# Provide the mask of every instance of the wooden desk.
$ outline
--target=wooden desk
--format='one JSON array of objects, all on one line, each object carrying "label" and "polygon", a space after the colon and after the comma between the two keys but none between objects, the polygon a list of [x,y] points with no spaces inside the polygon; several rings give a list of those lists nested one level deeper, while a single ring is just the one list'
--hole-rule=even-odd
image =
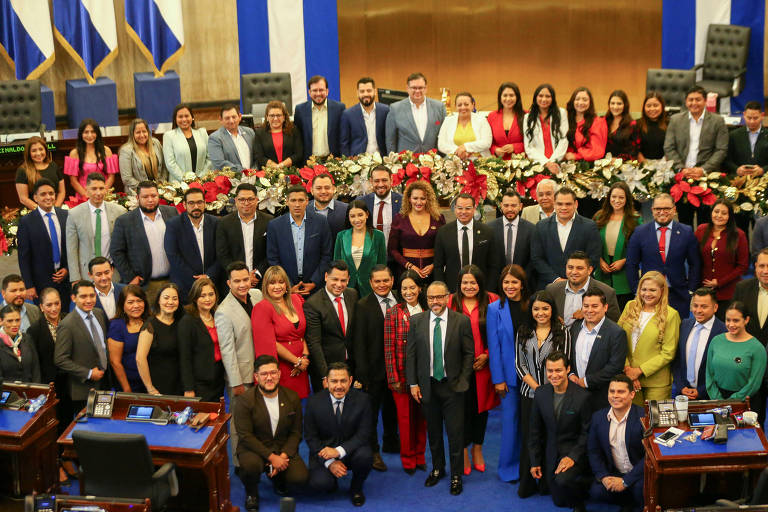
[{"label": "wooden desk", "polygon": [[[235,512],[240,509],[230,503],[230,486],[229,463],[227,452],[228,422],[231,414],[226,413],[223,399],[218,403],[199,402],[146,395],[134,395],[117,393],[112,419],[89,418],[86,423],[71,423],[57,441],[65,458],[78,458],[71,438],[72,430],[85,430],[118,433],[139,433],[144,434],[152,454],[154,464],[159,465],[169,462],[176,464],[180,487],[177,508],[185,510],[208,510],[212,512]],[[196,412],[218,413],[218,418],[195,433],[189,426],[172,424],[162,426],[146,423],[125,421],[128,406],[133,404],[155,405],[164,409],[168,406],[174,412],[183,410],[188,404]],[[207,492],[208,507],[200,495]],[[82,480],[80,492],[85,494]]]},{"label": "wooden desk", "polygon": [[[667,428],[655,428],[651,436],[643,440],[646,455],[644,489],[645,510],[654,511],[658,505],[663,509],[691,505],[690,501],[698,492],[699,478],[689,478],[709,473],[725,473],[734,476],[751,470],[754,483],[757,473],[768,465],[768,442],[761,428],[748,427],[729,432],[729,440],[727,445],[715,445],[708,441],[697,440],[695,450],[689,441],[684,440],[676,445],[681,453],[675,454],[675,448],[668,449],[652,441],[657,434],[664,432]],[[698,402],[689,403],[689,412],[701,412],[720,405],[730,404],[735,414],[746,410],[745,402],[723,401]],[[681,422],[677,427],[690,432],[686,422]],[[737,494],[741,491],[741,486],[727,488]],[[645,427],[648,428],[648,415],[641,419]]]},{"label": "wooden desk", "polygon": [[3,389],[13,391],[23,397],[25,395],[31,399],[43,394],[47,394],[47,401],[39,411],[33,415],[23,410],[0,409],[0,480],[5,491],[16,496],[28,494],[34,491],[42,493],[53,491],[58,482],[57,460],[58,450],[56,439],[58,422],[55,407],[58,402],[56,398],[53,384],[48,385],[4,383]]}]

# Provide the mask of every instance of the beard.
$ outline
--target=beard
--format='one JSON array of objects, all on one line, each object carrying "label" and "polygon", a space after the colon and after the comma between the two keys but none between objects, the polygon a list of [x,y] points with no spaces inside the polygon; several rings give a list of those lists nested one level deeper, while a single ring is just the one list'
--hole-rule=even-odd
[{"label": "beard", "polygon": [[359,99],[361,104],[366,107],[371,105],[374,101],[373,97],[365,96],[360,98]]},{"label": "beard", "polygon": [[151,208],[147,208],[141,205],[139,207],[142,212],[146,214],[155,213],[153,212],[157,211],[159,204]]},{"label": "beard", "polygon": [[270,394],[274,393],[277,389],[279,384],[275,384],[273,389],[267,389],[266,387],[259,383],[258,386],[259,390],[264,394]]}]

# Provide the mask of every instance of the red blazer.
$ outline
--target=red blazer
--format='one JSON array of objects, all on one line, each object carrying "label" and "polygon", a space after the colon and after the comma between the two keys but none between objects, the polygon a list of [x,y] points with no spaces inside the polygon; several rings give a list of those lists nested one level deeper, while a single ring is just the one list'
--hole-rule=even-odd
[{"label": "red blazer", "polygon": [[[735,253],[727,250],[727,237],[722,235],[718,243],[713,261],[711,250],[712,235],[700,250],[701,254],[701,279],[717,279],[718,283],[716,293],[718,301],[731,300],[734,294],[735,286],[747,271],[749,264],[749,254],[747,240],[745,234],[741,229],[737,229],[738,233],[738,240]],[[701,242],[709,224],[700,224],[695,232],[695,237]]]},{"label": "red blazer", "polygon": [[391,385],[398,383],[407,384],[405,365],[407,335],[410,324],[410,315],[406,303],[399,303],[388,310],[384,322],[384,345],[385,365],[388,384]]},{"label": "red blazer", "polygon": [[[510,127],[508,135],[505,131],[503,125],[503,114],[501,110],[490,112],[487,117],[488,122],[491,127],[493,140],[490,149],[491,155],[496,156],[495,150],[507,144],[513,144],[515,154],[524,153],[524,143],[522,130],[515,119]],[[503,158],[508,161],[512,156],[508,154]]]},{"label": "red blazer", "polygon": [[573,145],[570,145],[567,151],[576,155],[576,160],[594,161],[602,158],[605,156],[607,137],[607,125],[605,119],[601,117],[596,117],[593,122],[589,130],[589,140],[585,145],[585,138],[582,132],[584,121],[583,119],[577,123]]}]

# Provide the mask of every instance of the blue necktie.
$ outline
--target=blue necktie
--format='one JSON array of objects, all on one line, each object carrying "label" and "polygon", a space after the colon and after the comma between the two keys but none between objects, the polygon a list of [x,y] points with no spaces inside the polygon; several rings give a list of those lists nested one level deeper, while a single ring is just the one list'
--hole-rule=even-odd
[{"label": "blue necktie", "polygon": [[55,225],[52,218],[52,213],[50,212],[45,215],[48,219],[48,224],[50,233],[50,237],[52,246],[52,252],[54,264],[58,267],[60,263],[60,252],[59,245],[58,236]]},{"label": "blue necktie", "polygon": [[687,379],[690,385],[693,386],[697,379],[696,364],[696,357],[700,334],[704,327],[701,323],[696,323],[692,340],[689,349],[687,360]]}]

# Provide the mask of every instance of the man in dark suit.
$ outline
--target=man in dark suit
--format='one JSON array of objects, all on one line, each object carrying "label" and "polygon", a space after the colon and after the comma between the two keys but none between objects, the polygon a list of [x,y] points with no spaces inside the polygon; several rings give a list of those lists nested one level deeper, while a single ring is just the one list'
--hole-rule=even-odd
[{"label": "man in dark suit", "polygon": [[651,270],[659,271],[665,276],[669,285],[669,305],[676,309],[682,319],[689,315],[690,294],[699,286],[701,264],[699,244],[690,226],[678,222],[673,220],[676,210],[673,198],[668,194],[659,194],[654,199],[652,209],[654,221],[638,226],[629,241],[627,252],[626,272],[631,292],[636,291],[640,276]]},{"label": "man in dark suit", "polygon": [[718,306],[715,290],[710,288],[699,288],[694,293],[691,303],[691,311],[694,318],[686,318],[681,321],[676,357],[673,363],[673,373],[672,396],[683,394],[688,396],[689,400],[705,400],[709,399],[706,388],[706,373],[707,351],[712,340],[716,335],[726,332],[725,324],[715,316]]},{"label": "man in dark suit", "polygon": [[328,223],[331,233],[332,247],[335,243],[337,234],[346,228],[347,204],[335,198],[336,189],[333,178],[330,174],[320,174],[313,177],[311,185],[311,191],[313,199],[309,203],[307,210],[318,215],[325,217]]},{"label": "man in dark suit", "polygon": [[435,280],[446,282],[451,293],[455,292],[458,286],[458,275],[461,268],[470,264],[475,264],[482,270],[489,291],[495,291],[501,268],[502,254],[496,247],[493,228],[488,225],[474,221],[474,214],[476,206],[475,198],[468,194],[459,194],[454,203],[454,211],[457,221],[448,223],[438,229],[435,241],[434,258],[434,276]]},{"label": "man in dark suit", "polygon": [[599,288],[591,288],[582,297],[583,320],[578,320],[569,327],[573,344],[570,379],[574,383],[589,391],[593,411],[607,406],[607,390],[611,377],[623,371],[628,349],[625,331],[606,316],[608,305],[606,295]]},{"label": "man in dark suit", "polygon": [[[740,301],[745,304],[749,314],[749,322],[746,330],[755,337],[764,345],[768,346],[768,322],[766,322],[766,316],[768,316],[768,307],[760,308],[758,303],[762,302],[768,305],[768,247],[758,253],[755,265],[755,275],[756,277],[739,282],[736,286],[733,298],[733,301]],[[763,315],[759,315],[762,311]]]},{"label": "man in dark suit", "polygon": [[221,127],[210,135],[208,139],[208,155],[211,162],[212,169],[219,170],[227,168],[231,171],[240,173],[245,169],[252,168],[252,158],[255,134],[253,129],[246,126],[239,126],[242,119],[238,104],[230,103],[222,106],[220,110],[220,117]]},{"label": "man in dark suit", "polygon": [[19,221],[17,236],[19,268],[27,289],[26,299],[38,301],[38,293],[47,287],[53,287],[59,291],[64,307],[68,307],[70,294],[67,263],[66,234],[67,211],[54,206],[56,191],[54,184],[43,177],[36,182],[33,188],[33,200],[37,203],[38,207],[22,217]]},{"label": "man in dark suit", "polygon": [[644,415],[643,407],[631,404],[635,395],[632,380],[623,373],[613,377],[609,383],[608,394],[609,408],[601,409],[593,414],[589,430],[588,443],[588,458],[595,477],[590,489],[590,497],[594,500],[622,505],[622,511],[629,510],[640,512],[643,507],[643,495],[645,450],[642,443],[644,429],[640,420]]},{"label": "man in dark suit", "polygon": [[371,469],[372,461],[372,454],[369,442],[373,427],[371,420],[370,401],[365,393],[351,388],[353,379],[348,366],[340,361],[329,364],[326,379],[328,388],[314,394],[307,399],[304,423],[304,434],[309,450],[309,484],[313,489],[327,492],[335,490],[338,486],[337,479],[352,471],[352,479],[350,487],[351,499],[354,506],[362,506],[365,502],[363,485]]},{"label": "man in dark suit", "polygon": [[598,267],[602,249],[601,239],[595,222],[582,216],[577,213],[578,202],[574,191],[565,187],[559,189],[555,194],[555,214],[537,223],[532,241],[531,255],[538,279],[538,289],[543,289],[550,283],[566,279],[565,269],[567,255],[577,250],[584,251],[589,257],[593,268]]},{"label": "man in dark suit", "polygon": [[310,373],[313,391],[317,392],[323,389],[322,381],[327,374],[328,365],[335,362],[352,362],[353,336],[358,296],[356,290],[347,287],[349,279],[349,269],[344,261],[333,261],[325,274],[325,285],[323,289],[309,298],[304,304],[304,311],[306,319],[306,329],[305,338],[310,354]]},{"label": "man in dark suit", "polygon": [[473,377],[474,345],[470,323],[468,317],[447,308],[450,291],[445,283],[436,280],[427,288],[427,300],[430,311],[412,315],[407,338],[406,359],[406,372],[411,394],[416,401],[422,405],[426,421],[433,468],[425,482],[425,486],[433,487],[445,476],[445,458],[443,436],[443,422],[448,436],[451,477],[450,491],[452,495],[462,494],[463,486],[462,482],[464,437],[464,394],[469,388],[469,378]]},{"label": "man in dark suit", "polygon": [[752,262],[756,261],[758,253],[764,248],[768,247],[768,217],[761,217],[755,221],[750,246],[750,251]]},{"label": "man in dark suit", "polygon": [[185,300],[195,280],[201,277],[207,276],[220,286],[220,269],[216,256],[216,234],[218,221],[217,217],[205,213],[206,205],[205,196],[202,189],[190,188],[184,193],[184,205],[186,212],[169,220],[167,224],[164,239],[164,245],[170,266],[170,280],[179,286],[182,300]]},{"label": "man in dark suit", "polygon": [[500,206],[502,215],[489,223],[494,233],[495,246],[502,252],[501,260],[504,265],[517,264],[525,270],[529,286],[537,284],[532,272],[533,268],[531,257],[531,241],[535,228],[533,224],[521,218],[520,214],[522,210],[522,200],[520,196],[515,190],[510,188],[505,190],[502,196]]},{"label": "man in dark suit", "polygon": [[294,114],[294,123],[302,134],[304,152],[303,161],[307,160],[310,156],[325,157],[331,154],[337,156],[341,155],[339,142],[341,118],[342,114],[345,109],[345,104],[328,98],[328,85],[325,77],[317,75],[310,78],[308,82],[308,91],[311,101],[301,103],[296,106]]},{"label": "man in dark suit", "polygon": [[82,280],[73,285],[72,298],[76,306],[73,312],[67,315],[58,325],[54,354],[54,361],[58,368],[68,376],[70,395],[75,413],[79,412],[85,405],[90,388],[107,390],[110,386],[107,339],[108,318],[102,310],[95,308],[96,292],[93,282]]},{"label": "man in dark suit", "polygon": [[[364,201],[373,219],[373,227],[383,232],[388,242],[389,234],[393,218],[400,212],[402,201],[402,195],[396,192],[392,191],[392,182],[391,171],[387,166],[379,165],[370,172],[370,182],[373,188],[373,192],[356,198]],[[388,263],[391,261],[388,255]]]},{"label": "man in dark suit", "polygon": [[279,385],[280,373],[277,359],[270,355],[261,355],[254,362],[253,374],[257,387],[251,387],[233,399],[234,426],[239,438],[236,451],[240,464],[239,476],[243,482],[247,495],[245,505],[247,511],[257,511],[259,507],[258,485],[265,468],[272,467],[267,473],[279,495],[285,495],[288,486],[302,486],[308,479],[308,471],[299,454],[299,448],[302,432],[302,408],[300,399],[294,391]]},{"label": "man in dark suit", "polygon": [[387,155],[385,133],[387,116],[389,112],[389,106],[374,101],[376,92],[374,78],[364,77],[357,81],[357,89],[359,104],[346,109],[343,113],[341,119],[341,131],[340,136],[341,154],[352,157],[364,153],[373,154],[377,152],[381,155]]},{"label": "man in dark suit", "polygon": [[9,305],[13,306],[21,313],[21,322],[20,331],[23,335],[29,329],[37,324],[41,325],[45,324],[42,312],[39,307],[25,300],[27,290],[23,278],[17,274],[8,274],[2,278],[2,299],[0,302],[0,308]]},{"label": "man in dark suit", "polygon": [[587,445],[588,431],[592,410],[589,403],[591,394],[576,384],[569,382],[568,375],[571,369],[564,352],[554,351],[546,359],[545,364],[548,383],[544,384],[537,389],[533,399],[529,438],[530,470],[533,477],[537,479],[544,478],[548,485],[554,504],[559,507],[572,507],[576,510],[584,511],[585,486],[581,483],[588,470]]},{"label": "man in dark suit", "polygon": [[[94,307],[102,309],[110,320],[116,315],[116,309],[120,293],[126,285],[119,283],[113,281],[114,273],[112,264],[106,257],[98,256],[89,261],[88,268],[88,278],[94,283],[96,294],[96,302]],[[74,304],[70,304],[70,311],[74,310]]]},{"label": "man in dark suit", "polygon": [[358,302],[356,308],[356,321],[354,325],[354,343],[355,377],[362,385],[363,389],[371,398],[373,423],[374,427],[371,442],[374,460],[373,468],[384,472],[387,468],[379,452],[378,436],[376,427],[380,410],[382,415],[383,433],[383,448],[385,452],[399,453],[399,444],[396,408],[392,394],[387,385],[384,350],[384,322],[386,311],[398,302],[398,297],[392,290],[394,279],[391,271],[385,264],[378,264],[372,269],[369,281],[373,292]]}]

